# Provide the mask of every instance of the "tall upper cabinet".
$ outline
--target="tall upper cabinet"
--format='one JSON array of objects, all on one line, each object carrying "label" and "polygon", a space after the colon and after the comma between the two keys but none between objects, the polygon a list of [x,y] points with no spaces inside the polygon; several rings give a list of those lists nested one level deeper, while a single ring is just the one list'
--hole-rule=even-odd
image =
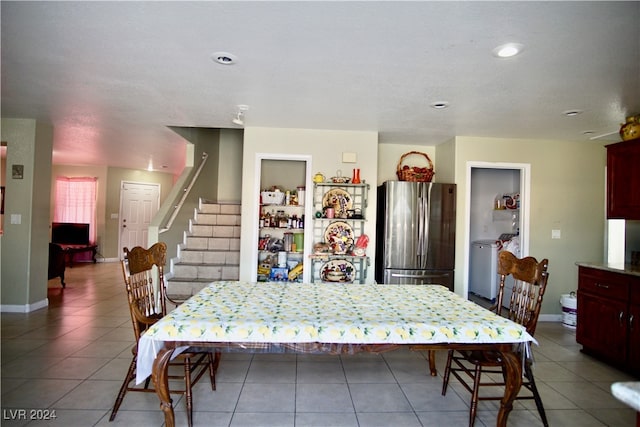
[{"label": "tall upper cabinet", "polygon": [[640,166],[640,139],[634,139],[613,144],[607,146],[607,218],[615,219],[640,220]]}]

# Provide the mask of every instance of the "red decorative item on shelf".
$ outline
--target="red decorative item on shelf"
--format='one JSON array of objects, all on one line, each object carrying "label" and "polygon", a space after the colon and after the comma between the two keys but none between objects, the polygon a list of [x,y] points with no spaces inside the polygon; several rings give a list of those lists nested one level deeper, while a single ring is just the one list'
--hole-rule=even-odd
[{"label": "red decorative item on shelf", "polygon": [[358,168],[354,168],[353,171],[353,175],[351,183],[354,184],[359,184],[361,183],[360,176],[360,169]]}]

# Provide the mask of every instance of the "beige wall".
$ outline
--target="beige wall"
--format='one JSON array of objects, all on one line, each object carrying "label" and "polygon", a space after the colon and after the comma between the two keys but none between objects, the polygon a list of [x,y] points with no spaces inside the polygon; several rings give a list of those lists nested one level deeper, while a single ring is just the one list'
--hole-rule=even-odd
[{"label": "beige wall", "polygon": [[[601,261],[604,257],[605,223],[605,178],[606,151],[602,143],[466,137],[458,137],[438,146],[423,146],[392,144],[379,144],[378,183],[395,179],[396,166],[402,154],[413,150],[427,153],[434,163],[435,182],[452,182],[457,184],[456,255],[455,291],[465,297],[468,285],[466,266],[469,243],[465,241],[468,227],[466,222],[467,162],[480,162],[531,164],[531,197],[529,254],[538,258],[549,258],[550,279],[542,310],[543,314],[561,314],[559,300],[561,295],[577,289],[577,269],[575,261]],[[561,239],[551,239],[551,229],[561,229]]]},{"label": "beige wall", "polygon": [[[5,216],[10,219],[12,215],[19,216],[20,223],[12,224],[10,220],[6,220],[0,243],[2,250],[0,279],[2,311],[30,311],[47,305],[48,228],[53,130],[51,126],[32,119],[1,119],[1,140],[7,142]],[[22,179],[16,179],[11,176],[12,165],[22,165],[24,169]]]},{"label": "beige wall", "polygon": [[[465,222],[466,203],[467,162],[475,161],[531,164],[530,233],[529,254],[539,259],[548,257],[550,277],[548,290],[544,300],[542,314],[560,313],[559,299],[561,295],[577,289],[577,268],[574,264],[579,261],[602,261],[604,253],[605,213],[605,178],[606,151],[602,143],[543,140],[518,140],[493,138],[457,137],[455,141],[455,181],[458,186],[457,201],[456,278],[456,292],[466,291],[464,268],[464,262],[469,248],[464,240],[468,226]],[[561,229],[561,239],[551,239],[551,229]]]},{"label": "beige wall", "polygon": [[[377,144],[376,132],[355,132],[297,129],[248,128],[243,133],[233,130],[221,130],[219,156],[213,156],[218,164],[216,192],[220,201],[243,200],[243,211],[241,257],[246,260],[254,244],[257,204],[255,189],[255,158],[258,153],[291,153],[312,156],[311,173],[320,172],[332,177],[339,168],[349,177],[353,167],[361,168],[361,178],[371,184],[365,231],[371,238],[368,254],[372,257],[367,281],[373,282],[375,231],[375,187],[383,181],[396,178],[396,167],[402,153],[413,150],[426,152],[435,163],[435,182],[455,182],[458,186],[457,216],[456,291],[466,290],[464,266],[467,251],[465,213],[467,162],[495,162],[531,164],[530,254],[539,258],[546,257],[550,260],[550,283],[542,313],[560,314],[559,297],[577,288],[577,261],[601,261],[604,255],[605,209],[604,169],[606,161],[606,151],[601,143],[460,137],[437,146],[420,146],[405,144]],[[161,182],[163,200],[176,178],[167,174],[109,168],[57,166],[51,171],[46,188],[51,188],[50,178],[56,174],[89,174],[107,180],[103,200],[98,203],[104,230],[101,253],[106,258],[117,258],[117,220],[110,220],[110,214],[119,211],[119,185],[122,180],[141,182]],[[28,250],[32,242],[16,238],[12,228],[2,236],[2,280],[3,300],[19,301],[42,297],[37,291],[28,296],[23,288],[15,293],[5,287],[5,279],[29,268],[19,259],[13,260],[12,256]],[[16,121],[3,119],[2,140],[36,139],[37,133],[46,140],[46,129],[37,127],[34,121]],[[11,202],[7,213],[31,204],[30,192],[11,186],[26,183],[7,180],[7,189]],[[47,242],[50,214],[48,210],[43,221],[37,221],[40,233]],[[356,164],[342,163],[342,152],[355,152],[359,158]],[[246,280],[254,266],[252,262],[242,262],[241,279]],[[551,229],[560,229],[563,237],[559,240],[551,239]],[[17,151],[19,160],[8,159],[8,164],[22,162],[22,148]],[[19,268],[5,269],[10,257]],[[46,298],[46,282],[40,289]],[[99,185],[99,194],[103,194],[103,186]],[[10,256],[6,248],[10,240]],[[33,226],[28,226],[29,232],[34,232]]]},{"label": "beige wall", "polygon": [[[361,179],[371,183],[368,206],[365,214],[367,218],[375,218],[376,195],[375,184],[378,180],[378,148],[376,132],[332,131],[324,130],[268,128],[249,127],[244,130],[242,205],[242,227],[240,280],[250,280],[256,268],[253,258],[254,249],[257,243],[257,216],[259,199],[256,187],[256,172],[255,168],[256,156],[260,153],[283,153],[289,155],[311,156],[312,175],[318,171],[329,177],[334,176],[340,169],[344,176],[351,176],[352,168],[361,168]],[[364,231],[370,238],[368,254],[372,259],[367,275],[367,282],[372,283],[374,279],[373,261],[375,242],[375,221],[369,220],[365,225]],[[342,152],[356,153],[357,163],[342,163]],[[305,187],[313,188],[310,181]]]},{"label": "beige wall", "polygon": [[241,203],[242,190],[243,132],[238,130],[221,129],[220,132],[220,144],[219,148],[220,152],[219,159],[218,180],[217,185],[218,189],[217,200],[223,203]]}]

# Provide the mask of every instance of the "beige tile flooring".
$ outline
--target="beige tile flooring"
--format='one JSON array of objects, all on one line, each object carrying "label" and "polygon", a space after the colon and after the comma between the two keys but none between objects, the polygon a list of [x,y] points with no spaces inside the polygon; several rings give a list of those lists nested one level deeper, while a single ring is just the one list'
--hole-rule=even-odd
[{"label": "beige tile flooring", "polygon": [[[109,413],[130,361],[133,337],[119,263],[77,264],[67,271],[67,288],[62,290],[57,279],[49,281],[49,307],[29,314],[2,313],[1,318],[1,426],[108,426],[112,425],[163,426],[163,419],[155,394],[128,393],[114,423],[108,423]],[[194,401],[194,426],[465,426],[468,422],[468,394],[453,380],[447,396],[441,396],[442,377],[429,377],[424,353],[396,351],[380,355],[366,354],[351,356],[269,355],[234,354],[224,356],[219,370],[217,392],[210,391],[206,379],[196,386]],[[540,345],[534,348],[536,364],[534,370],[551,426],[635,426],[635,412],[611,396],[611,382],[633,379],[627,375],[580,353],[573,331],[556,323],[541,323],[536,334]],[[542,426],[532,401],[517,404],[509,419],[509,426]],[[496,402],[481,402],[476,426],[495,426]],[[21,409],[55,410],[56,419],[31,421],[21,419]],[[176,396],[176,423],[186,425],[183,400]],[[440,374],[445,354],[439,351],[437,360]]]}]

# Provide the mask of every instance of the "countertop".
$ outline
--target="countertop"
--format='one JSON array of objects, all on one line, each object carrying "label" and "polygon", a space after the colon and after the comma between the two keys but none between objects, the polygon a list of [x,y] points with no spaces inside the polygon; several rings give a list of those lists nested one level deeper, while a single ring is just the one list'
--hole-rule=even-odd
[{"label": "countertop", "polygon": [[633,265],[629,263],[614,263],[580,262],[576,262],[576,265],[582,267],[587,267],[597,269],[604,270],[617,273],[626,274],[632,275],[640,277],[640,265]]}]

